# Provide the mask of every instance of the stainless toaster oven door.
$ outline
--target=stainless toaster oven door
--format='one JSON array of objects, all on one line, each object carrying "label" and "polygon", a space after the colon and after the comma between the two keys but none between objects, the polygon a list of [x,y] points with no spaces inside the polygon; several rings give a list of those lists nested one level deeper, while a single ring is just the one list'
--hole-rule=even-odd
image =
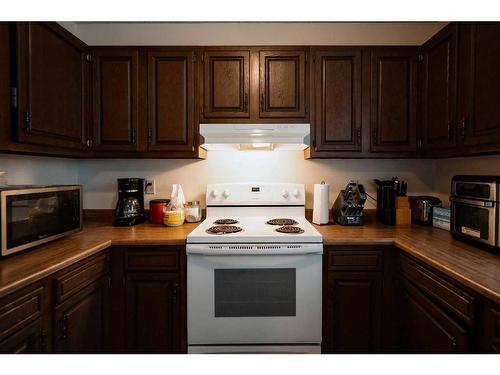
[{"label": "stainless toaster oven door", "polygon": [[498,234],[496,222],[497,202],[475,200],[452,197],[450,199],[451,202],[452,226],[452,232],[460,235],[488,245],[497,246],[497,240]]}]

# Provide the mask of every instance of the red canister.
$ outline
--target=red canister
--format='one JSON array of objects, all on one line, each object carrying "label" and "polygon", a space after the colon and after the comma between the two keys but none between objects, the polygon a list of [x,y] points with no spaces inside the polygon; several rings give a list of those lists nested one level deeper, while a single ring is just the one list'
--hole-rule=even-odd
[{"label": "red canister", "polygon": [[149,206],[149,222],[152,224],[163,224],[163,218],[164,212],[166,209],[170,201],[170,199],[155,199],[150,201]]}]

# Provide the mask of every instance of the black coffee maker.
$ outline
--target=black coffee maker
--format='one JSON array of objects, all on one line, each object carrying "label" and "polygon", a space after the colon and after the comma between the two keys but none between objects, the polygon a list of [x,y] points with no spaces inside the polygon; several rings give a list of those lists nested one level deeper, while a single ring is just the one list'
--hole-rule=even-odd
[{"label": "black coffee maker", "polygon": [[145,220],[144,200],[145,186],[145,179],[139,178],[123,178],[117,180],[118,190],[118,200],[116,206],[114,218],[114,226],[130,226],[138,224]]}]

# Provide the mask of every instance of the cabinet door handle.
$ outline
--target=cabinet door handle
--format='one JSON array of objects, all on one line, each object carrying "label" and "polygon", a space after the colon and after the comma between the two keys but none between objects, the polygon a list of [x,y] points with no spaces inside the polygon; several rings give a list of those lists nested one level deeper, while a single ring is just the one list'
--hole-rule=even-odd
[{"label": "cabinet door handle", "polygon": [[357,140],[356,141],[358,145],[361,145],[362,137],[361,128],[357,128],[356,132],[356,136]]},{"label": "cabinet door handle", "polygon": [[135,145],[136,141],[136,132],[135,128],[132,128],[132,144]]},{"label": "cabinet door handle", "polygon": [[461,125],[462,127],[462,137],[465,137],[466,135],[466,119],[465,115],[462,119]]},{"label": "cabinet door handle", "polygon": [[378,129],[376,126],[373,130],[373,135],[372,133],[373,140],[373,144],[376,145],[378,144]]},{"label": "cabinet door handle", "polygon": [[176,283],[173,284],[172,295],[172,303],[175,304],[177,303],[178,289],[178,284]]},{"label": "cabinet door handle", "polygon": [[24,119],[25,129],[27,133],[30,133],[32,129],[31,121],[31,117],[30,112],[26,112],[28,111],[24,112]]},{"label": "cabinet door handle", "polygon": [[458,345],[455,339],[452,340],[452,345],[451,345],[453,349],[453,350],[457,350],[456,349]]},{"label": "cabinet door handle", "polygon": [[65,340],[67,339],[68,329],[68,317],[69,316],[65,315],[64,316],[60,322],[61,330],[60,334],[60,338],[61,340]]}]

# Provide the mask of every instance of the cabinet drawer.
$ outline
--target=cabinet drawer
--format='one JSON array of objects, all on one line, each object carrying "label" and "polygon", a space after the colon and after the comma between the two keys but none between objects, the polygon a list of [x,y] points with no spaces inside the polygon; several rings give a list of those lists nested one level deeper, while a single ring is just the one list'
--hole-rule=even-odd
[{"label": "cabinet drawer", "polygon": [[43,303],[43,287],[40,287],[31,291],[18,293],[0,300],[0,341],[29,323],[40,317],[42,313]]},{"label": "cabinet drawer", "polygon": [[466,322],[472,324],[475,312],[475,298],[447,281],[430,270],[422,266],[404,255],[400,255],[400,270],[406,278],[417,285],[431,296],[438,302],[453,312]]},{"label": "cabinet drawer", "polygon": [[65,300],[70,296],[84,288],[84,287],[97,280],[105,274],[108,273],[109,267],[108,254],[99,254],[91,259],[79,263],[61,275],[56,277],[54,281],[55,283],[55,290],[56,302],[59,303]]},{"label": "cabinet drawer", "polygon": [[328,256],[328,270],[381,270],[383,266],[383,256],[382,251],[367,251],[345,250],[334,250],[327,252]]},{"label": "cabinet drawer", "polygon": [[127,251],[125,258],[125,266],[126,270],[143,271],[177,271],[179,268],[179,251],[161,251],[143,250],[145,251],[137,250]]}]

